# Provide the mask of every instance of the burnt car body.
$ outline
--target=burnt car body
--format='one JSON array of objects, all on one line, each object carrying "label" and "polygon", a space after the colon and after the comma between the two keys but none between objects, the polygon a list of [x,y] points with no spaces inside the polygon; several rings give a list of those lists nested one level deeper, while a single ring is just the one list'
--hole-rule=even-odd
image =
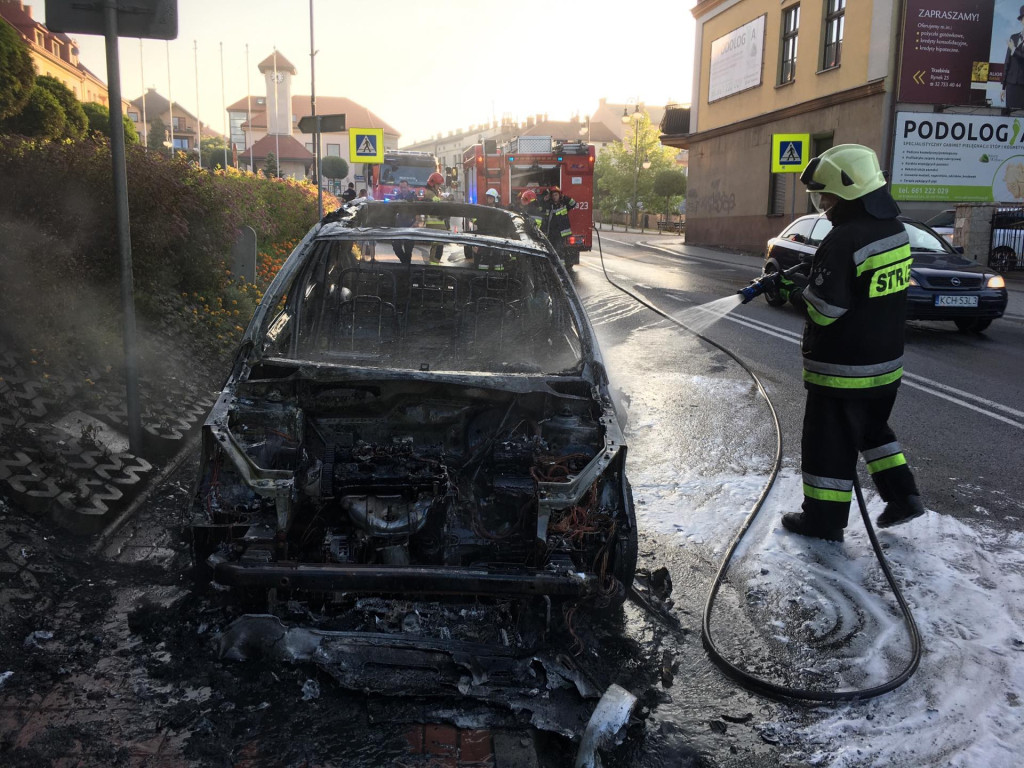
[{"label": "burnt car body", "polygon": [[[961,332],[981,332],[1004,314],[1008,301],[1004,278],[993,270],[966,257],[943,237],[921,222],[901,216],[900,220],[907,231],[912,255],[911,280],[907,290],[907,320],[952,321]],[[768,273],[787,269],[801,262],[809,265],[821,243],[833,226],[824,214],[801,216],[766,244],[764,271]],[[781,306],[786,303],[777,289],[765,292],[767,302],[773,306]]]},{"label": "burnt car body", "polygon": [[[568,274],[547,241],[521,216],[504,210],[450,203],[352,203],[318,222],[294,250],[269,288],[246,331],[232,371],[203,428],[201,464],[187,514],[196,564],[218,584],[259,601],[301,601],[320,610],[345,609],[387,596],[425,600],[542,601],[549,615],[552,600],[621,601],[636,569],[637,537],[632,497],[624,470],[626,450],[595,336]],[[446,230],[423,227],[431,218],[464,223]]]}]

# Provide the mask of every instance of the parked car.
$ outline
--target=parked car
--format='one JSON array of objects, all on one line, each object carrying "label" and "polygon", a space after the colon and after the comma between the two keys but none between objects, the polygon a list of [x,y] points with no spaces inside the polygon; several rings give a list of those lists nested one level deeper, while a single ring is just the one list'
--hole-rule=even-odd
[{"label": "parked car", "polygon": [[[913,262],[907,300],[907,320],[952,321],[963,332],[981,332],[1004,313],[1008,299],[1004,278],[993,270],[965,257],[934,231],[923,223],[900,216],[909,236]],[[764,272],[783,270],[801,262],[809,264],[819,245],[832,226],[824,214],[799,217],[766,245]],[[780,306],[785,303],[782,297],[776,292],[766,292],[766,298],[771,306]]]},{"label": "parked car", "polygon": [[955,209],[945,209],[923,223],[945,239],[952,245],[956,245],[954,237],[955,227]]},{"label": "parked car", "polygon": [[[552,618],[552,602],[581,601],[597,607],[621,602],[635,575],[638,543],[633,501],[625,472],[626,447],[593,329],[563,264],[532,221],[510,211],[450,202],[366,202],[349,204],[318,222],[297,246],[269,287],[248,327],[226,384],[203,427],[200,469],[187,516],[196,566],[217,584],[261,607],[295,602],[318,612],[355,610],[359,596],[454,600],[505,606],[488,629],[508,643],[517,630],[502,628],[528,604]],[[472,231],[413,226],[418,217],[473,221]],[[403,263],[395,253],[409,249],[412,263]]]},{"label": "parked car", "polygon": [[[997,209],[992,222],[991,247],[988,263],[991,268],[1000,272],[1016,269],[1020,261],[1020,256],[1024,250],[1024,209],[1015,207]],[[946,209],[924,223],[948,241],[955,248],[958,244],[954,235],[955,209]]]}]

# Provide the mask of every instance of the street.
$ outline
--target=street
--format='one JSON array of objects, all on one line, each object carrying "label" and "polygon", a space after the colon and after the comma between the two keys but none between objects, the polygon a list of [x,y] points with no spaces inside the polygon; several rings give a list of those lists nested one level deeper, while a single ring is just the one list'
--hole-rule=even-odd
[{"label": "street", "polygon": [[[739,687],[711,663],[700,639],[705,600],[725,552],[770,477],[777,436],[769,407],[737,361],[693,333],[697,331],[743,360],[764,384],[781,423],[782,471],[728,571],[710,623],[715,642],[732,662],[782,684],[845,690],[875,686],[894,676],[910,658],[910,641],[854,509],[845,543],[832,544],[785,534],[777,519],[800,504],[799,431],[803,402],[798,342],[802,319],[790,308],[773,309],[760,300],[742,307],[727,298],[761,270],[755,256],[685,246],[680,237],[603,231],[572,276],[599,336],[613,384],[627,410],[628,471],[638,511],[641,574],[668,573],[672,588],[668,615],[636,601],[589,630],[575,661],[605,684],[616,682],[637,694],[641,704],[622,744],[605,757],[608,766],[1015,765],[1024,739],[1019,713],[1024,676],[1024,558],[1020,550],[1020,477],[1022,294],[1014,285],[1009,314],[980,336],[959,334],[949,325],[917,323],[908,328],[907,375],[892,421],[918,478],[929,514],[878,535],[921,630],[924,654],[918,672],[897,691],[865,702],[816,706],[774,701]],[[161,475],[135,516],[82,551],[20,521],[17,510],[6,509],[5,567],[21,586],[4,592],[10,637],[0,691],[0,753],[10,765],[560,765],[573,751],[564,741],[517,735],[525,724],[459,697],[395,700],[346,689],[312,665],[220,659],[215,638],[228,621],[215,594],[190,592],[188,549],[181,536],[180,516],[195,470],[190,450],[179,468]],[[872,519],[883,507],[865,474],[862,478]],[[608,281],[612,281],[677,320],[669,322]],[[460,761],[430,763],[430,755],[453,754],[457,738]]]},{"label": "street", "polygon": [[[818,708],[801,727],[788,707],[758,725],[762,738],[779,736],[798,758],[829,765],[1015,765],[1023,737],[1017,714],[1024,674],[1019,520],[1023,510],[1019,444],[1024,415],[1016,406],[1021,402],[1022,292],[1013,284],[1008,315],[982,336],[958,334],[951,324],[913,323],[908,326],[905,381],[891,421],[916,473],[929,515],[879,535],[922,632],[925,655],[916,676],[896,692],[865,703]],[[767,410],[744,371],[726,356],[643,308],[605,280],[597,253],[579,268],[577,278],[612,371],[629,402],[630,477],[638,500],[640,527],[663,547],[668,561],[687,563],[671,573],[698,604],[706,595],[720,559],[770,474],[774,437]],[[701,330],[749,364],[766,388],[782,424],[783,470],[729,573],[735,589],[724,591],[715,615],[722,643],[732,643],[739,665],[765,672],[755,647],[774,645],[773,672],[782,674],[781,647],[828,686],[855,689],[881,683],[903,668],[909,645],[854,508],[844,545],[799,539],[782,531],[777,518],[800,505],[799,441],[803,394],[798,344],[802,319],[791,308],[774,309],[755,299]],[[683,246],[678,239],[607,232],[603,234],[604,265],[613,280],[691,327],[707,325],[709,313],[694,309],[740,288],[760,271],[758,258]],[[872,519],[883,508],[862,467],[862,479]],[[702,701],[705,709],[715,706],[713,693]]]}]

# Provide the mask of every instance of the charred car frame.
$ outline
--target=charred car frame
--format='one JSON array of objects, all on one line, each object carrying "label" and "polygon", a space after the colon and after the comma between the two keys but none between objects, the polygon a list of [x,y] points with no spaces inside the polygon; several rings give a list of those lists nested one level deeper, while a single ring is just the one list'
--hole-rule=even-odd
[{"label": "charred car frame", "polygon": [[[626,449],[593,330],[563,265],[548,242],[521,215],[461,203],[369,203],[349,204],[316,224],[291,254],[265,295],[245,333],[232,371],[203,428],[200,470],[186,515],[197,566],[217,583],[249,598],[301,601],[321,610],[379,596],[490,599],[572,600],[621,601],[636,569],[637,535],[631,492],[624,471]],[[421,225],[432,220],[445,222],[446,230]]]}]

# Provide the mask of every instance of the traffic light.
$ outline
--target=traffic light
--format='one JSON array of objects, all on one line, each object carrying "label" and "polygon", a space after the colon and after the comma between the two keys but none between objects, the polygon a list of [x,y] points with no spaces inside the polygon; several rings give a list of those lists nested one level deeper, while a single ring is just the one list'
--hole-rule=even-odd
[{"label": "traffic light", "polygon": [[454,187],[458,185],[458,167],[450,166],[446,168],[446,176],[447,184]]}]

